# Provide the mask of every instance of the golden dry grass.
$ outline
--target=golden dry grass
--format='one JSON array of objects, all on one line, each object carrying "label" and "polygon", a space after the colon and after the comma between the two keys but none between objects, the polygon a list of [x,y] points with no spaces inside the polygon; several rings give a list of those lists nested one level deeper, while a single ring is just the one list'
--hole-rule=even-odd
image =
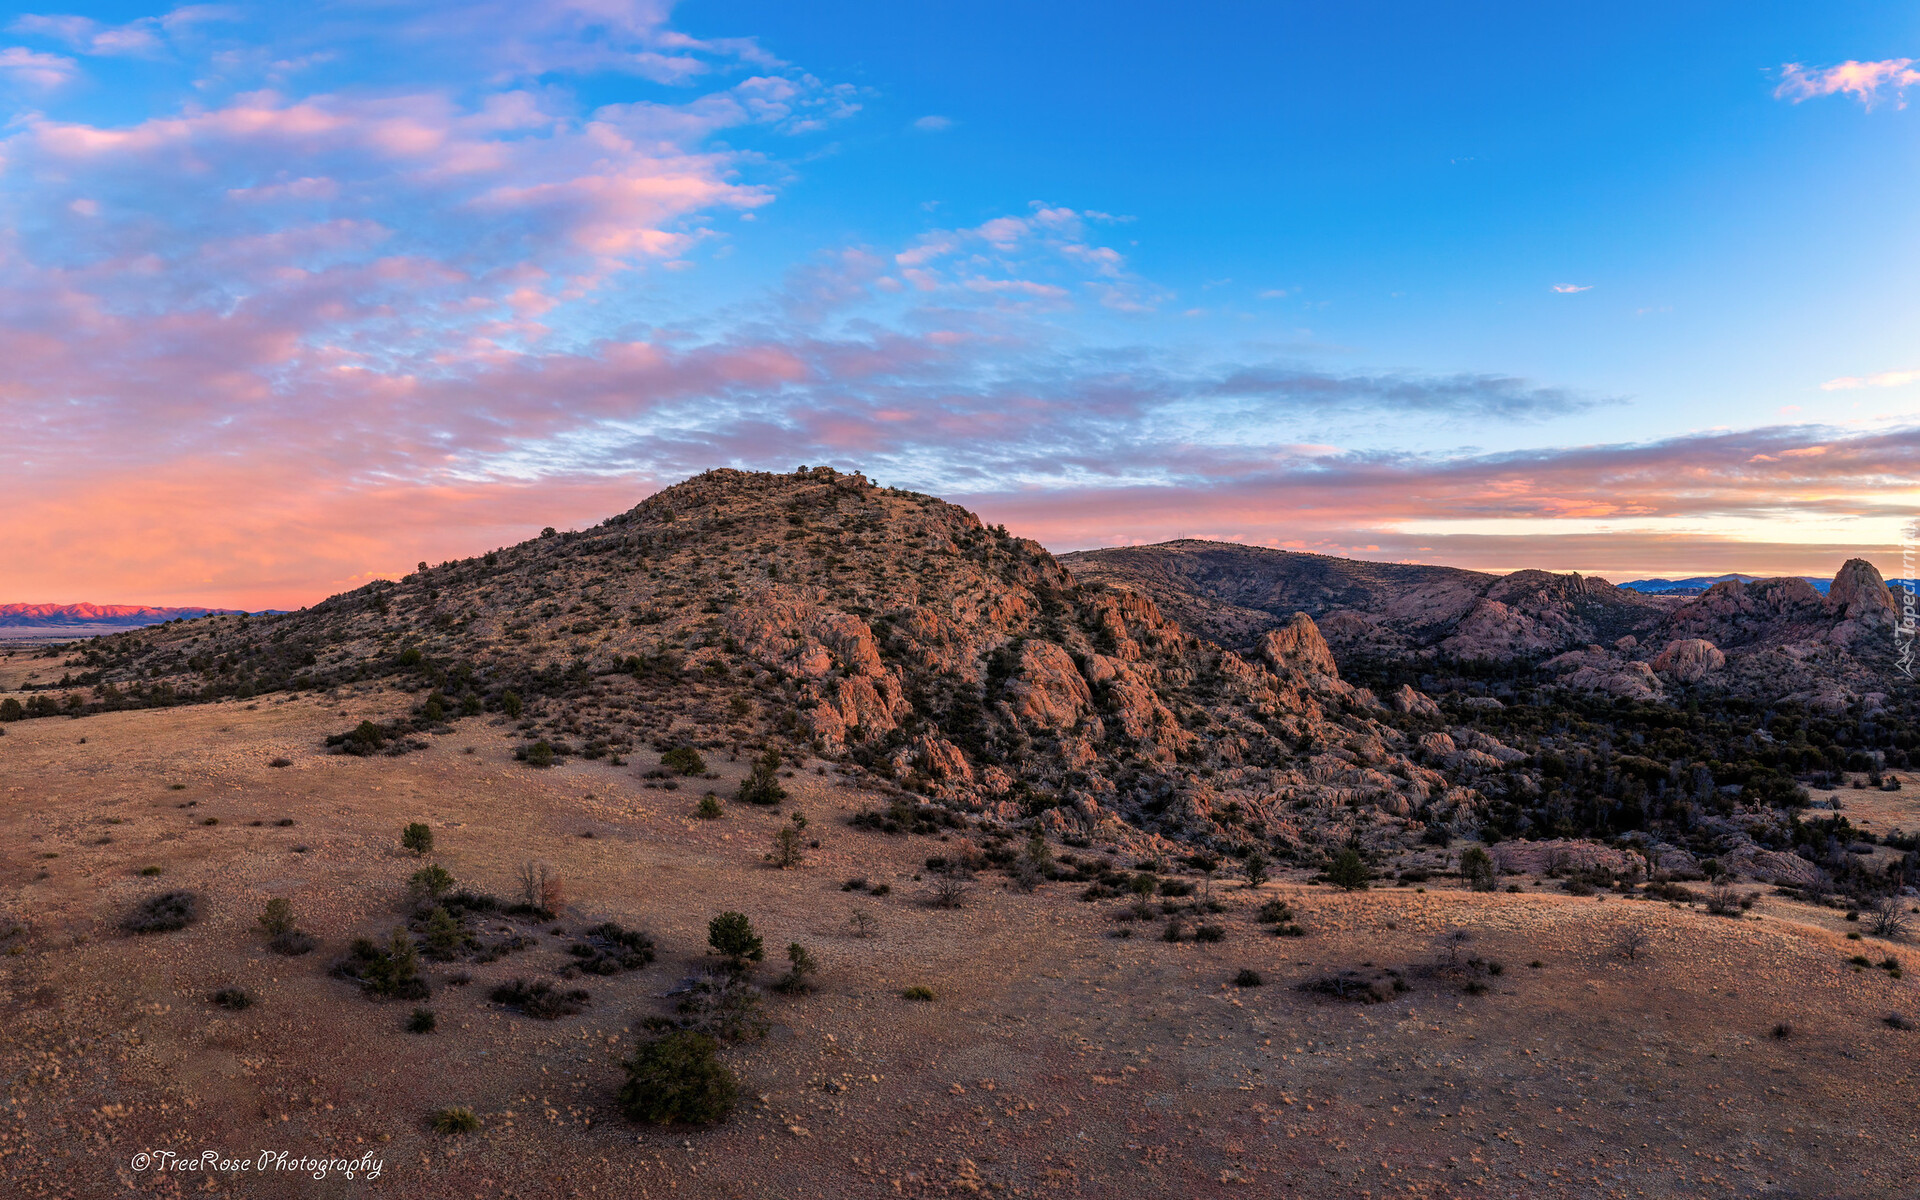
[{"label": "golden dry grass", "polygon": [[[381,1156],[383,1195],[811,1197],[987,1194],[1057,1196],[1912,1196],[1920,1149],[1911,1118],[1920,1035],[1886,1026],[1890,1011],[1920,1018],[1914,982],[1845,961],[1889,946],[1845,940],[1841,915],[1765,898],[1739,922],[1652,902],[1541,892],[1477,895],[1442,884],[1344,894],[1286,879],[1255,892],[1216,883],[1228,938],[1216,946],[1111,937],[1122,902],[1082,903],[1064,883],[1022,895],[987,874],[957,912],[926,906],[914,869],[940,842],[856,831],[841,819],[873,801],[809,770],[786,782],[824,843],[800,870],[772,871],[760,860],[782,815],[730,806],[722,821],[691,816],[707,786],[728,796],[747,763],[714,762],[724,778],[667,792],[642,785],[651,754],[624,768],[576,762],[542,773],[514,763],[506,731],[471,719],[418,755],[361,760],[320,753],[322,735],[401,710],[404,697],[374,691],[339,702],[307,698],[16,722],[0,744],[0,911],[28,926],[0,962],[0,1175],[15,1194],[367,1195],[364,1180],[134,1174],[129,1158],[141,1148]],[[352,936],[391,930],[416,860],[398,847],[400,828],[417,819],[433,826],[437,860],[464,882],[504,894],[520,861],[540,858],[565,874],[569,931],[606,918],[652,931],[662,959],[640,973],[583,981],[594,1001],[582,1016],[536,1023],[487,1002],[495,981],[547,973],[564,961],[561,938],[483,967],[461,988],[435,967],[438,1033],[405,1033],[408,1004],[371,1003],[325,970]],[[815,995],[769,998],[770,1036],[727,1049],[746,1099],[730,1124],[708,1131],[636,1127],[613,1113],[619,1059],[669,986],[701,963],[706,920],[729,907],[750,914],[775,958],[796,939],[823,961]],[[1314,1000],[1289,985],[1363,962],[1410,971],[1413,991],[1373,1007]],[[127,937],[116,926],[131,903],[165,887],[200,891],[204,918],[181,933]],[[1505,969],[1485,996],[1418,972],[1454,928]],[[271,896],[287,896],[322,950],[297,960],[267,954],[252,921]],[[1267,894],[1290,899],[1311,936],[1272,938],[1252,917]],[[485,1124],[462,1138],[431,1132],[432,1113],[469,1106]],[[236,984],[260,999],[244,1013],[219,1010],[205,997]],[[1644,926],[1652,944],[1636,962],[1616,953],[1619,930]],[[840,891],[853,874],[893,885],[883,900]],[[876,937],[852,937],[847,915],[858,904],[876,916]],[[1260,970],[1267,987],[1228,987],[1240,968]],[[932,1004],[899,998],[913,984],[936,991]]]}]

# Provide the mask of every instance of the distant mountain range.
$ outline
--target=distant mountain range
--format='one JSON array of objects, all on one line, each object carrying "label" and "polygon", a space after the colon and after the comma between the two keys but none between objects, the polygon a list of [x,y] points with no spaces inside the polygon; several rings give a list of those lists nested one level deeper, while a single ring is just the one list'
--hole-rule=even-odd
[{"label": "distant mountain range", "polygon": [[139,605],[48,604],[0,603],[0,627],[55,628],[73,626],[135,628],[157,624],[178,618],[192,618],[240,611],[205,607],[163,607]]},{"label": "distant mountain range", "polygon": [[[1734,580],[1751,583],[1765,577],[1733,573],[1714,576],[1697,576],[1680,579],[1668,579],[1660,578],[1629,581],[1617,585],[1622,588],[1646,594],[1662,595],[1673,594],[1691,595],[1703,593],[1717,583]],[[1832,579],[1820,577],[1801,577],[1821,595],[1827,595]],[[1909,589],[1920,591],[1920,581],[1890,578],[1885,581],[1890,589]]]}]

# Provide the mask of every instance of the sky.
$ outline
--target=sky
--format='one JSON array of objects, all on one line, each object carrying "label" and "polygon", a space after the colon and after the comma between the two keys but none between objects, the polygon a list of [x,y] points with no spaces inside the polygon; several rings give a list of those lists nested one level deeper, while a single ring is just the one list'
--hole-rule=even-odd
[{"label": "sky", "polygon": [[829,465],[959,502],[1057,551],[1198,537],[1377,559],[1637,577],[1727,572],[1827,575],[1858,554],[1895,576],[1920,502],[1920,12],[1914,3],[1327,3],[1194,0],[1188,4],[700,0],[319,2],[0,10],[0,601],[302,606],[362,583],[603,518],[705,468]]}]

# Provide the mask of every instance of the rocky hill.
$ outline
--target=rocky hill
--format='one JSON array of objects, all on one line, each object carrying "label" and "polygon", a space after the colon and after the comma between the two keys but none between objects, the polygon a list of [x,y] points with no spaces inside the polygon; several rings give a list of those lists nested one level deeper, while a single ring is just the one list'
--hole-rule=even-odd
[{"label": "rocky hill", "polygon": [[1563,688],[1643,701],[1668,701],[1684,688],[1705,687],[1769,702],[1790,701],[1833,713],[1863,702],[1877,708],[1898,685],[1895,598],[1877,570],[1863,559],[1851,560],[1823,587],[1798,577],[1722,580],[1696,597],[1642,594],[1596,578],[1528,570],[1497,576],[1445,567],[1377,563],[1187,539],[1161,545],[1072,553],[1060,559],[1078,578],[1137,589],[1187,626],[1230,646],[1247,647],[1299,610],[1311,615],[1337,655],[1346,663],[1490,662],[1539,671]]},{"label": "rocky hill", "polygon": [[966,509],[822,468],[783,476],[714,470],[665,491],[585,532],[562,533],[367,586],[290,615],[209,617],[101,639],[87,645],[83,683],[106,705],[163,703],[392,678],[422,695],[409,729],[374,730],[342,745],[368,751],[468,714],[497,713],[561,752],[616,757],[640,743],[741,748],[770,743],[840,761],[846,770],[1008,822],[1027,819],[1119,838],[1138,830],[1233,848],[1394,837],[1468,819],[1476,795],[1404,756],[1412,744],[1380,718],[1390,710],[1344,681],[1311,618],[1290,615],[1233,650],[1191,633],[1136,589],[1077,579],[1040,545],[985,526]]},{"label": "rocky hill", "polygon": [[1528,570],[1501,576],[1449,567],[1371,562],[1202,540],[1183,540],[1157,545],[1069,553],[1060,560],[1080,578],[1131,587],[1148,595],[1182,623],[1229,646],[1246,647],[1297,610],[1311,615],[1337,651],[1382,656],[1424,651],[1452,659],[1535,660],[1579,646],[1647,632],[1657,627],[1676,602],[1617,588],[1601,579]]}]

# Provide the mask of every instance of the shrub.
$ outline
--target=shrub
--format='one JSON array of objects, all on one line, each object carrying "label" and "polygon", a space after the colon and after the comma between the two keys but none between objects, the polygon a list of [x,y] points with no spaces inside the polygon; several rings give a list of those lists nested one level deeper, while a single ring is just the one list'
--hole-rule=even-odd
[{"label": "shrub", "polygon": [[156,865],[150,865],[142,868],[138,873],[144,877],[151,877],[160,875],[164,872],[164,868]]},{"label": "shrub", "polygon": [[459,955],[472,940],[461,924],[445,906],[435,905],[426,916],[422,933],[422,942],[426,956],[437,961],[447,961]]},{"label": "shrub", "polygon": [[1472,846],[1462,853],[1460,860],[1460,873],[1474,891],[1493,891],[1497,885],[1496,869],[1491,855],[1481,846]]},{"label": "shrub", "polygon": [[1328,868],[1326,874],[1329,881],[1347,891],[1366,888],[1371,873],[1357,850],[1351,846],[1340,851]]},{"label": "shrub", "polygon": [[268,901],[257,921],[262,932],[267,936],[269,948],[282,955],[297,956],[310,952],[318,945],[316,940],[298,929],[290,901],[285,898],[276,897]]},{"label": "shrub", "polygon": [[696,1032],[678,1031],[641,1041],[624,1065],[628,1077],[617,1097],[622,1111],[632,1120],[658,1124],[711,1124],[726,1119],[737,1101],[738,1085],[733,1073],[719,1059],[715,1039]]},{"label": "shrub", "polygon": [[914,985],[903,990],[902,998],[909,1001],[922,1002],[931,1002],[937,999],[934,989],[923,985]]},{"label": "shrub", "polygon": [[489,998],[495,1002],[514,1009],[529,1017],[542,1020],[552,1020],[581,1012],[590,1001],[589,993],[581,989],[560,990],[545,980],[529,982],[523,979],[515,979],[494,989]]},{"label": "shrub", "polygon": [[189,891],[170,891],[147,898],[136,906],[123,923],[126,931],[139,934],[180,930],[198,919],[198,895]]},{"label": "shrub", "polygon": [[1236,975],[1233,981],[1234,986],[1241,988],[1258,987],[1264,985],[1264,979],[1258,971],[1251,969],[1242,969]]},{"label": "shrub", "polygon": [[928,890],[929,901],[935,908],[956,909],[964,906],[970,891],[970,885],[963,875],[956,873],[938,875],[930,884]]},{"label": "shrub", "polygon": [[1208,943],[1217,943],[1223,941],[1225,937],[1225,930],[1220,925],[1203,923],[1196,927],[1193,938],[1197,941]]},{"label": "shrub", "polygon": [[276,757],[270,761],[268,765],[273,768],[284,768],[292,765],[291,760],[283,757]]},{"label": "shrub", "polygon": [[567,951],[577,960],[570,966],[586,973],[605,976],[642,968],[655,960],[655,946],[653,940],[642,932],[626,929],[614,922],[606,922],[586,929]]},{"label": "shrub", "polygon": [[564,902],[564,881],[547,863],[526,861],[519,869],[517,882],[523,911],[544,920],[552,919]]},{"label": "shrub", "polygon": [[418,975],[418,960],[416,947],[404,928],[395,928],[385,948],[368,938],[357,938],[350,945],[348,956],[335,964],[331,972],[337,977],[356,980],[368,995],[385,998],[406,999],[426,999],[430,993],[428,983]]},{"label": "shrub", "polygon": [[792,823],[781,827],[773,836],[773,850],[766,855],[767,861],[779,870],[800,865],[804,860],[804,840],[802,836],[804,818],[796,812]]},{"label": "shrub", "polygon": [[419,856],[423,856],[433,849],[434,841],[433,834],[429,826],[424,823],[416,822],[406,826],[401,838],[402,847]]},{"label": "shrub", "polygon": [[788,794],[778,781],[778,770],[781,760],[778,750],[769,747],[755,762],[748,775],[741,783],[736,798],[743,802],[766,806],[780,803]]},{"label": "shrub", "polygon": [[1249,887],[1258,887],[1267,880],[1269,873],[1269,864],[1265,855],[1255,848],[1248,851],[1241,861],[1242,872]]},{"label": "shrub", "polygon": [[1370,1004],[1382,1002],[1390,998],[1391,986],[1381,979],[1369,978],[1352,971],[1335,974],[1317,977],[1297,985],[1301,991],[1344,1002]]},{"label": "shrub", "polygon": [[469,1108],[463,1106],[443,1108],[434,1113],[431,1119],[431,1126],[435,1132],[445,1135],[458,1135],[473,1132],[479,1129],[482,1123],[479,1117]]},{"label": "shrub", "polygon": [[790,966],[789,972],[774,984],[775,989],[785,994],[801,994],[812,990],[811,976],[818,971],[818,961],[798,942],[790,944],[787,950]]},{"label": "shrub", "polygon": [[501,703],[502,711],[510,718],[518,718],[522,712],[523,704],[520,696],[512,691],[505,691],[501,697]]},{"label": "shrub", "polygon": [[689,746],[681,746],[669,750],[662,755],[660,761],[663,767],[682,775],[689,776],[703,774],[707,769],[707,765],[697,749]]},{"label": "shrub", "polygon": [[1875,936],[1888,939],[1898,938],[1906,932],[1910,923],[1910,914],[1898,895],[1891,894],[1875,899],[1869,910],[1871,915],[1870,932]]},{"label": "shrub", "polygon": [[755,934],[748,916],[738,912],[728,911],[718,915],[709,922],[708,944],[727,959],[729,967],[736,972],[745,972],[749,964],[761,961],[764,956],[763,939]]},{"label": "shrub", "polygon": [[231,1011],[242,1011],[252,1006],[255,1002],[254,997],[241,987],[227,987],[215,991],[209,998],[212,1004]]},{"label": "shrub", "polygon": [[1258,911],[1257,917],[1260,922],[1270,924],[1279,924],[1291,921],[1294,915],[1289,905],[1284,901],[1276,898],[1268,901]]},{"label": "shrub", "polygon": [[1785,1040],[1791,1037],[1793,1030],[1791,1023],[1783,1021],[1775,1024],[1770,1032],[1772,1037],[1778,1040]]},{"label": "shrub", "polygon": [[1620,931],[1616,937],[1616,950],[1623,957],[1630,961],[1635,961],[1641,953],[1645,952],[1650,943],[1650,936],[1645,928],[1638,926],[1631,926]]},{"label": "shrub", "polygon": [[695,810],[696,816],[702,819],[717,819],[723,815],[723,808],[714,795],[710,794],[701,800]]},{"label": "shrub", "polygon": [[410,898],[416,903],[431,899],[437,899],[452,890],[455,881],[452,875],[436,863],[419,869],[410,876],[408,885]]},{"label": "shrub", "polygon": [[262,931],[270,937],[279,935],[293,930],[296,924],[290,901],[285,898],[277,897],[269,900],[256,920]]},{"label": "shrub", "polygon": [[849,925],[854,937],[863,939],[873,936],[877,922],[867,911],[855,909],[849,916]]},{"label": "shrub", "polygon": [[1883,1022],[1888,1026],[1897,1030],[1910,1030],[1914,1028],[1914,1024],[1902,1014],[1892,1013],[1883,1018]]},{"label": "shrub", "polygon": [[523,761],[532,768],[543,769],[552,767],[556,759],[555,747],[543,739],[516,750],[516,759]]},{"label": "shrub", "polygon": [[433,1032],[437,1026],[437,1015],[431,1008],[420,1007],[414,1009],[407,1022],[406,1027],[409,1032],[417,1034],[425,1034]]},{"label": "shrub", "polygon": [[768,1024],[758,1015],[763,997],[743,970],[722,967],[708,971],[687,990],[678,1004],[679,1028],[728,1041],[736,1041],[764,1035]]}]

